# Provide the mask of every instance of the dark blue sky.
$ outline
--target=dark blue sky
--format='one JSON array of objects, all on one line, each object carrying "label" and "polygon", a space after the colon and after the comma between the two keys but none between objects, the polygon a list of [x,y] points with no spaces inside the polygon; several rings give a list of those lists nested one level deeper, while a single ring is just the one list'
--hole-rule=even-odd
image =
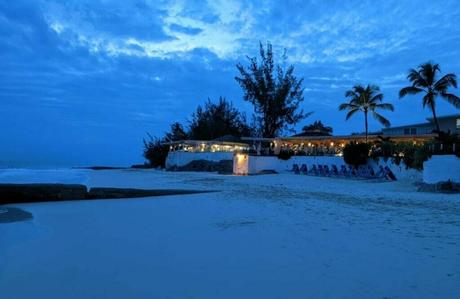
[{"label": "dark blue sky", "polygon": [[[405,77],[408,69],[429,60],[441,63],[442,71],[460,74],[460,9],[457,1],[208,1],[103,1],[0,0],[0,165],[29,166],[51,166],[105,164],[127,165],[141,161],[142,141],[147,133],[162,134],[172,121],[186,122],[191,113],[207,98],[216,99],[222,94],[250,115],[251,105],[242,101],[242,93],[234,79],[236,72],[235,63],[257,54],[259,40],[272,42],[279,56],[286,47],[290,63],[295,64],[297,76],[304,77],[305,97],[304,110],[316,112],[297,127],[319,119],[334,127],[334,134],[344,134],[363,130],[361,115],[345,123],[343,112],[336,111],[338,104],[344,101],[343,93],[355,83],[372,83],[380,85],[387,101],[395,104],[396,112],[386,114],[394,125],[423,121],[431,113],[421,108],[421,99],[416,97],[399,100],[396,92],[407,83]],[[439,114],[448,114],[458,112],[452,106],[439,102]],[[381,128],[375,121],[371,121],[371,130]]]}]

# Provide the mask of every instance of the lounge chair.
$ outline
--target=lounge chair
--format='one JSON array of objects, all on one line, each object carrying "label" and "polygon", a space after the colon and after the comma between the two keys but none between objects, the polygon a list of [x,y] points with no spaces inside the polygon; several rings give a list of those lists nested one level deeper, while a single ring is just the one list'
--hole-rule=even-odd
[{"label": "lounge chair", "polygon": [[386,177],[391,180],[396,181],[397,179],[393,172],[392,173],[391,169],[387,166],[386,165],[384,169],[386,173]]},{"label": "lounge chair", "polygon": [[308,169],[306,164],[302,164],[301,168],[300,166],[300,171],[302,174],[306,174],[308,173]]},{"label": "lounge chair", "polygon": [[293,164],[292,170],[291,171],[296,174],[299,174],[300,172],[298,164]]},{"label": "lounge chair", "polygon": [[330,176],[331,174],[330,170],[328,166],[329,165],[323,165],[323,172],[325,176]]},{"label": "lounge chair", "polygon": [[349,174],[347,169],[345,165],[341,165],[340,169],[338,173],[339,176],[348,176]]},{"label": "lounge chair", "polygon": [[324,175],[324,172],[323,165],[319,164],[318,167],[318,174],[320,175]]},{"label": "lounge chair", "polygon": [[331,166],[331,174],[335,176],[338,176],[339,175],[339,171],[336,165],[334,164],[332,165]]},{"label": "lounge chair", "polygon": [[313,165],[310,171],[310,174],[317,175],[318,175],[318,169],[316,164],[313,164]]}]

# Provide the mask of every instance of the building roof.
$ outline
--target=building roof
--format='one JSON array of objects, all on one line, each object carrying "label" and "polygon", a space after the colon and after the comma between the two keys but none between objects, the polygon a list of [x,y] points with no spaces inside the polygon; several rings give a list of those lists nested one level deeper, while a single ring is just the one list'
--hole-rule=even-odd
[{"label": "building roof", "polygon": [[240,142],[217,141],[215,140],[177,140],[179,141],[164,142],[161,144],[166,145],[171,145],[184,144],[191,145],[210,144],[229,145],[238,146],[242,146],[246,147],[247,145],[246,143]]},{"label": "building roof", "polygon": [[[443,119],[456,118],[460,118],[460,113],[455,113],[457,114],[453,114],[441,116],[437,116],[437,118],[438,120]],[[431,118],[427,118],[428,121],[433,122],[433,117],[429,117]]]},{"label": "building roof", "polygon": [[[431,118],[426,118],[428,122],[411,124],[404,125],[386,128],[382,129],[385,130],[398,129],[412,127],[416,127],[433,126],[433,117],[429,117]],[[437,117],[438,120],[454,118],[460,118],[460,114],[458,113],[456,114],[452,114],[448,115],[440,116]]]}]

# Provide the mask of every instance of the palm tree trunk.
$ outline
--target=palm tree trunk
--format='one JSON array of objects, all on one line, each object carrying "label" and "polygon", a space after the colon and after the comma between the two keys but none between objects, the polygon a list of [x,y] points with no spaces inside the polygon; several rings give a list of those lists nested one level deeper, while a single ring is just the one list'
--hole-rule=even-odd
[{"label": "palm tree trunk", "polygon": [[436,115],[435,108],[432,102],[431,107],[431,108],[433,116],[433,120],[435,124],[437,132],[439,133],[440,131],[440,129],[438,121]]},{"label": "palm tree trunk", "polygon": [[365,119],[365,140],[367,144],[368,138],[368,111],[366,110],[364,111]]}]

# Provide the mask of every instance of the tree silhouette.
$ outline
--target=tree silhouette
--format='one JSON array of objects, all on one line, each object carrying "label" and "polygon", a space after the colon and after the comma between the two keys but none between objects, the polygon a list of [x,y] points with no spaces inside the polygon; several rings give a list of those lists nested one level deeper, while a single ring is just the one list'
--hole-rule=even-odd
[{"label": "tree silhouette", "polygon": [[355,114],[360,111],[364,113],[365,125],[365,137],[367,143],[368,135],[368,113],[370,112],[374,118],[386,127],[390,126],[390,122],[384,117],[380,114],[375,111],[378,110],[387,110],[394,111],[394,108],[392,104],[382,103],[383,95],[380,91],[379,87],[375,85],[367,85],[365,88],[361,85],[355,85],[352,89],[347,91],[345,94],[346,97],[350,99],[348,103],[344,103],[339,106],[339,110],[347,110],[346,121]]},{"label": "tree silhouette", "polygon": [[460,108],[460,98],[455,95],[448,92],[448,88],[451,87],[457,88],[457,84],[456,75],[452,73],[447,74],[438,80],[437,79],[440,69],[439,65],[431,62],[428,62],[421,65],[416,69],[409,70],[408,79],[413,85],[402,88],[399,93],[399,97],[402,98],[408,95],[413,95],[423,93],[423,107],[428,106],[432,113],[437,132],[439,133],[440,129],[436,113],[436,99],[440,97],[446,100],[456,108]]},{"label": "tree silhouette", "polygon": [[[245,66],[240,63],[236,65],[241,77],[234,77],[244,91],[244,100],[248,101],[253,104],[257,120],[256,120],[260,127],[259,130],[263,137],[275,137],[283,131],[303,119],[307,116],[299,107],[304,98],[302,85],[303,79],[297,79],[294,73],[294,65],[284,68],[274,62],[272,46],[268,41],[266,51],[260,42],[260,63],[255,56],[252,58],[248,57],[249,65]],[[286,59],[285,54],[282,58]]]}]

